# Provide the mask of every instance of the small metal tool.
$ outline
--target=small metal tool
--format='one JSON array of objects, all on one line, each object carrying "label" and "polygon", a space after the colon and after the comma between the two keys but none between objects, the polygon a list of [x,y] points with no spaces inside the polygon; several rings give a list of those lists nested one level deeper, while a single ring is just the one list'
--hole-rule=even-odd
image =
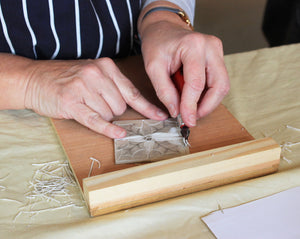
[{"label": "small metal tool", "polygon": [[[183,73],[183,69],[182,67],[174,73],[171,77],[172,80],[180,95],[181,95],[183,89],[184,81]],[[180,113],[177,117],[177,121],[181,131],[181,135],[183,136],[185,145],[191,147],[191,146],[188,141],[189,135],[190,135],[190,131],[189,127],[185,125],[182,119]]]},{"label": "small metal tool", "polygon": [[182,135],[185,146],[187,146],[191,147],[191,146],[188,141],[189,135],[190,135],[190,131],[189,127],[184,124],[182,120],[180,113],[177,117],[177,121],[178,125],[180,128],[181,135]]}]

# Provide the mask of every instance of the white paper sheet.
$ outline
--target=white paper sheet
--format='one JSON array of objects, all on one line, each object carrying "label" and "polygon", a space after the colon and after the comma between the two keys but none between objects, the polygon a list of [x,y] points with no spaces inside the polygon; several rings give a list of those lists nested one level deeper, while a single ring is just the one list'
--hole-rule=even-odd
[{"label": "white paper sheet", "polygon": [[300,238],[300,187],[296,187],[268,197],[264,198],[236,207],[223,210],[217,211],[201,219],[208,225],[208,226],[218,239],[233,239],[237,238],[250,239],[254,238],[257,239],[274,239],[278,238],[279,239]]}]

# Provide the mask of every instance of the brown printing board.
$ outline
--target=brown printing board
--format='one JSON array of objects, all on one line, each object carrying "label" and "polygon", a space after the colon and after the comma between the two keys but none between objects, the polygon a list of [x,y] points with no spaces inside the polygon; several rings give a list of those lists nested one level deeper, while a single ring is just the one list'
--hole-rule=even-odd
[{"label": "brown printing board", "polygon": [[[144,165],[136,164],[115,165],[114,158],[113,140],[96,133],[72,120],[61,120],[51,119],[77,181],[81,188],[92,216],[99,215],[189,193],[216,186],[262,175],[276,171],[279,165],[280,147],[271,139],[255,140],[224,106],[220,105],[215,111],[206,117],[198,120],[197,126],[192,128],[189,141],[191,146],[189,155]],[[129,78],[148,100],[162,107],[155,95],[154,91],[143,69],[143,63],[140,57],[131,57],[131,58],[117,62],[122,72]],[[129,119],[140,119],[144,117],[129,108],[125,114],[116,120]],[[101,168],[95,162],[91,171],[92,157],[101,162]],[[184,173],[188,175],[184,179],[180,178]],[[172,185],[171,182],[178,181],[177,185]],[[216,170],[219,166],[221,171]],[[231,163],[232,159],[237,160]],[[229,147],[219,149],[225,146]],[[244,144],[238,143],[247,142]]]}]

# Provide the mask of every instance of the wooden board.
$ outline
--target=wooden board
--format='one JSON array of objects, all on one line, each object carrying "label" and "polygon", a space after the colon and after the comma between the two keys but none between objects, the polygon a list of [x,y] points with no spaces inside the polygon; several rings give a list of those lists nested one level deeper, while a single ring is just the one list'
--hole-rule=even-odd
[{"label": "wooden board", "polygon": [[[114,157],[113,140],[94,132],[72,120],[52,120],[63,147],[68,158],[73,171],[82,189],[82,180],[88,177],[92,162],[89,157],[93,157],[101,162],[101,166],[99,169],[95,163],[91,175],[92,176],[114,171],[138,165],[139,164],[134,164],[116,165],[114,162]],[[191,146],[190,153],[194,153],[247,141],[254,139],[230,113],[223,105],[220,105],[213,113],[197,122],[197,126],[191,129],[190,142]],[[143,118],[142,116],[132,110],[128,110],[120,119],[134,119]]]},{"label": "wooden board", "polygon": [[[98,134],[92,131],[72,120],[58,120],[52,119],[52,122],[67,156],[77,181],[83,190],[83,180],[89,176],[92,162],[89,157],[93,157],[101,162],[101,166],[99,169],[97,164],[94,164],[90,176],[100,175],[115,171],[121,173],[119,170],[136,166],[140,167],[144,165],[135,164],[117,165],[114,162],[113,140]],[[191,129],[190,141],[191,147],[190,152],[191,154],[203,151],[236,144],[253,140],[253,138],[247,131],[232,115],[223,105],[220,105],[213,113],[197,122],[197,126]],[[143,63],[140,57],[133,57],[124,61],[116,62],[122,71],[136,86],[147,99],[163,108],[156,97],[153,89],[143,69]],[[142,119],[143,117],[130,108],[127,112],[116,120],[127,119]]]},{"label": "wooden board", "polygon": [[279,165],[281,148],[272,138],[266,138],[265,139],[255,140],[220,148],[187,155],[127,169],[117,172],[117,171],[89,178],[83,179],[84,195],[89,206],[90,214],[93,216],[99,215],[165,199],[205,189],[267,174],[276,171]]}]

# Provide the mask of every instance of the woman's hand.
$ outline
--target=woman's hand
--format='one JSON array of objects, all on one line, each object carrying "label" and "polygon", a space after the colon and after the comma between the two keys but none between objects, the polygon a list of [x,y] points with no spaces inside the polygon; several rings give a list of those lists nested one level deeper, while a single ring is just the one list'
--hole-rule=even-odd
[{"label": "woman's hand", "polygon": [[163,120],[167,118],[166,114],[145,99],[129,80],[123,75],[113,61],[108,58],[101,58],[96,60],[56,61],[33,61],[27,70],[31,70],[29,77],[25,94],[25,107],[33,110],[39,114],[55,118],[73,119],[93,130],[112,138],[120,138],[126,136],[126,130],[114,125],[109,122],[115,116],[123,114],[126,109],[127,104],[140,113],[149,118],[159,120]]},{"label": "woman's hand", "polygon": [[[230,86],[227,71],[224,63],[222,43],[218,38],[192,31],[175,13],[164,11],[158,11],[150,14],[142,21],[139,22],[139,30],[142,41],[142,50],[146,71],[156,91],[158,97],[167,108],[172,116],[175,117],[180,113],[185,124],[190,127],[196,125],[196,119],[205,116],[214,110],[220,103],[229,90]],[[176,72],[181,66],[182,64],[185,82],[181,98],[171,80],[170,76]]]}]

